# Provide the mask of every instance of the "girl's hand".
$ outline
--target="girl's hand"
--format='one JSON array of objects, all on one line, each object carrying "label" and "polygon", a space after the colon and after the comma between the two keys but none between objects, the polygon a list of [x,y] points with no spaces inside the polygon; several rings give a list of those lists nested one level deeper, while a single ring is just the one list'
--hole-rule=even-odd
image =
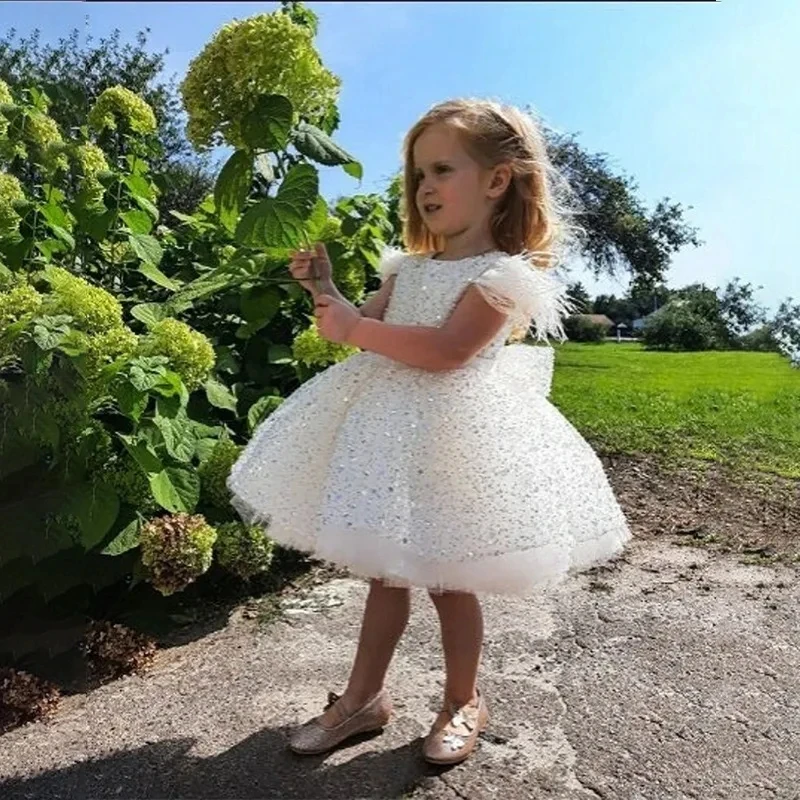
[{"label": "girl's hand", "polygon": [[357,308],[348,302],[340,300],[325,294],[320,294],[315,301],[315,315],[317,319],[317,325],[320,335],[330,341],[338,343],[347,343],[353,331],[362,317]]},{"label": "girl's hand", "polygon": [[314,295],[318,287],[323,287],[332,280],[332,268],[324,243],[316,243],[314,251],[304,250],[294,252],[289,268],[292,275],[301,285],[305,289]]}]

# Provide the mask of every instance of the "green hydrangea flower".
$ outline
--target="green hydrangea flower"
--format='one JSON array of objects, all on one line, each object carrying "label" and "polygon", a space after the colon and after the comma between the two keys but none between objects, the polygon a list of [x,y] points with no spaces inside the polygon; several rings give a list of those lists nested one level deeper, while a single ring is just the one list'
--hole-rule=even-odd
[{"label": "green hydrangea flower", "polygon": [[330,216],[325,223],[320,232],[317,238],[321,241],[326,243],[338,238],[341,234],[342,220],[335,216]]},{"label": "green hydrangea flower", "polygon": [[259,96],[267,94],[282,94],[290,100],[297,115],[313,121],[324,117],[338,97],[340,79],[325,68],[313,43],[313,32],[308,28],[293,22],[289,15],[280,12],[259,15],[225,24],[191,63],[180,89],[188,116],[187,137],[198,149],[203,150],[224,142],[235,147],[245,147],[241,129],[242,120],[253,108]]},{"label": "green hydrangea flower", "polygon": [[148,103],[135,93],[121,86],[115,86],[103,91],[88,114],[87,121],[90,129],[100,132],[106,129],[117,130],[118,122],[122,122],[135,132],[145,134],[155,133],[157,126],[155,115]]},{"label": "green hydrangea flower", "polygon": [[[21,284],[0,293],[0,339],[1,341],[8,326],[27,316],[32,316],[40,310],[43,302],[42,295],[31,286],[27,284]],[[6,355],[4,348],[0,348],[0,355]]]},{"label": "green hydrangea flower", "polygon": [[15,200],[25,200],[25,194],[20,182],[15,176],[0,172],[0,237],[11,234],[16,231],[21,218],[14,209],[13,204]]},{"label": "green hydrangea flower", "polygon": [[90,380],[97,378],[103,368],[108,364],[121,357],[131,357],[137,351],[139,340],[135,333],[126,326],[122,325],[110,329],[98,335],[87,337],[85,357],[86,361],[86,370]]},{"label": "green hydrangea flower", "polygon": [[0,78],[0,105],[7,104],[13,104],[14,101],[7,83]]},{"label": "green hydrangea flower", "polygon": [[[0,79],[0,106],[15,103],[9,89],[7,83]],[[0,137],[4,136],[8,127],[8,120],[0,112]]]},{"label": "green hydrangea flower", "polygon": [[86,190],[91,204],[97,204],[103,200],[104,188],[96,176],[103,172],[109,170],[109,166],[105,154],[102,149],[93,143],[88,142],[71,147],[69,155],[74,168],[80,180],[81,189]]},{"label": "green hydrangea flower", "polygon": [[366,278],[366,272],[364,264],[359,260],[354,260],[349,263],[343,263],[333,266],[333,279],[343,296],[352,302],[359,303],[363,300]]},{"label": "green hydrangea flower", "polygon": [[238,458],[243,448],[227,438],[222,438],[216,442],[208,458],[202,463],[198,469],[201,485],[201,496],[204,502],[221,509],[229,508],[230,492],[225,484],[233,465]]},{"label": "green hydrangea flower", "polygon": [[213,559],[213,546],[217,538],[217,531],[200,515],[178,513],[152,519],[142,527],[140,540],[142,564],[146,567],[151,583],[163,595],[170,595],[186,587],[209,568]]},{"label": "green hydrangea flower", "polygon": [[69,162],[65,145],[57,124],[52,118],[38,111],[31,111],[26,121],[25,128],[25,139],[33,148],[34,156],[49,173],[69,169]]},{"label": "green hydrangea flower", "polygon": [[218,529],[218,536],[215,546],[217,560],[221,567],[245,580],[257,574],[268,570],[272,562],[275,544],[269,539],[261,526],[234,521],[220,525]]},{"label": "green hydrangea flower", "polygon": [[205,381],[214,365],[215,357],[213,347],[207,337],[179,320],[168,318],[157,323],[140,342],[140,354],[145,356],[162,355],[169,359],[170,368],[180,376],[189,391],[194,390]]},{"label": "green hydrangea flower", "polygon": [[329,341],[320,336],[316,323],[312,323],[310,327],[299,333],[293,341],[292,350],[294,358],[310,366],[316,365],[323,366],[342,361],[360,350],[354,346]]},{"label": "green hydrangea flower", "polygon": [[53,314],[67,314],[73,317],[73,327],[89,334],[99,334],[122,326],[122,307],[119,301],[104,289],[93,286],[82,278],[72,274],[60,267],[49,267],[46,276],[54,291],[47,297],[47,312]]}]

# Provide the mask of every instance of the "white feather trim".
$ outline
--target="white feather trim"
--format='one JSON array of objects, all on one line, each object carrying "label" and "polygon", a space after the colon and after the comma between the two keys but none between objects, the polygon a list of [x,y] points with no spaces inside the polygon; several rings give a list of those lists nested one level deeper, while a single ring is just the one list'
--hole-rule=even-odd
[{"label": "white feather trim", "polygon": [[384,283],[391,275],[396,274],[402,263],[407,258],[407,254],[401,249],[392,247],[386,247],[381,254],[378,266],[378,270]]},{"label": "white feather trim", "polygon": [[567,285],[553,275],[551,271],[534,266],[524,254],[501,257],[496,264],[473,280],[487,301],[494,307],[510,316],[516,325],[534,328],[536,340],[546,341],[548,336],[562,340],[568,339],[563,327],[563,319],[573,311],[572,302],[567,295]]}]

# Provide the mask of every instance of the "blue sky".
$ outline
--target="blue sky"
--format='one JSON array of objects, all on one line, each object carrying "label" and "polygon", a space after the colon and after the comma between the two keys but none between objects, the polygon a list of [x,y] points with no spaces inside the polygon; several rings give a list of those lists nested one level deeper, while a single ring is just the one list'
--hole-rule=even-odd
[{"label": "blue sky", "polygon": [[[795,255],[797,188],[800,184],[800,157],[796,143],[800,120],[800,17],[795,0],[725,0],[715,3],[361,3],[349,2],[309,3],[322,20],[318,44],[326,65],[342,78],[340,143],[362,161],[366,172],[362,186],[338,170],[327,170],[322,183],[325,196],[379,189],[399,165],[400,142],[407,128],[433,103],[453,96],[483,96],[534,107],[554,128],[577,134],[585,149],[608,153],[614,165],[636,178],[642,199],[651,206],[664,195],[694,208],[687,215],[706,243],[676,255],[667,282],[675,287],[696,280],[719,286],[735,276],[762,288],[756,298],[772,311],[786,295],[800,301],[800,274]],[[277,3],[0,3],[3,30],[13,26],[23,34],[39,26],[44,40],[55,40],[77,26],[98,38],[116,27],[129,39],[143,26],[151,29],[150,47],[170,50],[166,72],[183,75],[190,61],[223,23],[277,8]],[[594,281],[590,271],[578,263],[569,277],[582,280],[590,291],[625,291],[627,275]]]}]

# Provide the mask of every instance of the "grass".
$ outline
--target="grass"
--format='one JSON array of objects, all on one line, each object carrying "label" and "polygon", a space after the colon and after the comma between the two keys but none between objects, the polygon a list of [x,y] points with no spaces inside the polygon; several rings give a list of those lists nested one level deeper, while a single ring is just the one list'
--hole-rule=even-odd
[{"label": "grass", "polygon": [[673,460],[696,459],[724,464],[736,470],[756,471],[800,479],[800,371],[791,367],[787,359],[772,353],[740,352],[708,352],[682,353],[647,351],[638,343],[592,345],[570,342],[556,346],[556,362],[551,401],[600,452],[627,453],[656,453]]}]

